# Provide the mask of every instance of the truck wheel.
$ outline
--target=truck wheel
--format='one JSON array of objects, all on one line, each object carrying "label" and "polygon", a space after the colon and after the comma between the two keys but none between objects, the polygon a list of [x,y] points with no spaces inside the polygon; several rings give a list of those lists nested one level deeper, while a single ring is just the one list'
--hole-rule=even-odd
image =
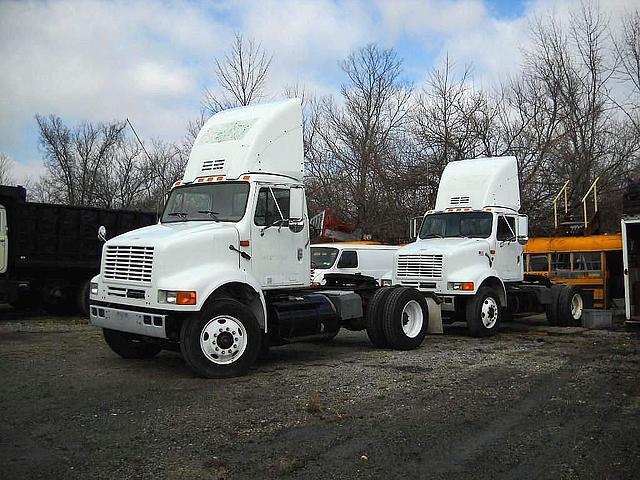
[{"label": "truck wheel", "polygon": [[389,295],[393,292],[394,288],[392,287],[382,287],[376,291],[369,301],[366,310],[366,328],[367,334],[372,344],[379,348],[386,348],[388,343],[384,333],[383,324],[384,306]]},{"label": "truck wheel", "polygon": [[493,335],[497,333],[499,329],[501,310],[498,296],[491,288],[485,287],[481,287],[476,294],[468,302],[466,308],[466,321],[471,336],[476,337],[485,337]]},{"label": "truck wheel", "polygon": [[184,359],[198,375],[208,378],[221,378],[239,376],[245,373],[255,361],[260,351],[263,334],[256,318],[249,308],[237,301],[224,299],[215,301],[203,307],[201,311],[183,322],[180,335],[180,346]]},{"label": "truck wheel", "polygon": [[582,315],[584,308],[584,299],[580,290],[580,288],[574,285],[564,285],[558,296],[557,312],[560,325],[569,326],[580,326]]},{"label": "truck wheel", "polygon": [[117,354],[126,359],[144,359],[151,358],[158,354],[162,349],[160,346],[146,342],[133,335],[123,332],[107,329],[103,329],[103,334],[106,342],[111,349]]},{"label": "truck wheel", "polygon": [[387,298],[384,305],[383,326],[385,336],[390,347],[401,350],[408,350],[416,348],[422,343],[427,332],[429,315],[426,299],[417,289],[401,287],[395,289]]},{"label": "truck wheel", "polygon": [[551,303],[545,306],[545,314],[549,325],[556,326],[560,325],[558,317],[558,300],[560,292],[563,288],[563,285],[553,285],[551,288]]}]

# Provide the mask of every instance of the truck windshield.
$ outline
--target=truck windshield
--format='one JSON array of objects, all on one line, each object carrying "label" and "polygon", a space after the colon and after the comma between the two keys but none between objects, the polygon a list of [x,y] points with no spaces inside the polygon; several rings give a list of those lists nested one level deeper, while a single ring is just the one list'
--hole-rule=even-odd
[{"label": "truck windshield", "polygon": [[237,222],[244,216],[250,185],[246,182],[220,182],[185,186],[176,188],[172,191],[168,199],[161,219],[162,223],[168,223],[190,221],[204,221]]},{"label": "truck windshield", "polygon": [[339,252],[337,248],[323,247],[311,247],[311,267],[317,269],[329,269],[334,263],[337,257]]},{"label": "truck windshield", "polygon": [[440,213],[427,215],[424,220],[419,235],[421,239],[432,238],[449,238],[456,237],[487,238],[491,235],[492,227],[492,214],[488,212],[457,212],[453,213]]}]

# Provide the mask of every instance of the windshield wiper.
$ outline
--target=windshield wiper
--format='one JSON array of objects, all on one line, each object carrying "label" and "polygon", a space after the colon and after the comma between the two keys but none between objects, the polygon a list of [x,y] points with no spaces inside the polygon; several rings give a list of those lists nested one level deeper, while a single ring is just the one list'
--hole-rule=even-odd
[{"label": "windshield wiper", "polygon": [[181,218],[182,219],[186,220],[188,216],[188,213],[186,212],[172,212],[174,213],[169,213],[168,216],[177,216]]},{"label": "windshield wiper", "polygon": [[428,234],[423,237],[420,238],[424,239],[433,237],[438,238],[445,238],[441,235],[436,233],[432,233]]},{"label": "windshield wiper", "polygon": [[209,210],[199,210],[198,213],[207,214],[209,214],[212,218],[214,221],[218,222],[220,221],[217,216],[220,213],[218,212],[217,212]]},{"label": "windshield wiper", "polygon": [[265,231],[266,230],[271,227],[276,226],[281,226],[289,221],[286,219],[281,218],[281,219],[276,220],[270,224],[262,228],[261,232],[261,236],[263,236]]}]

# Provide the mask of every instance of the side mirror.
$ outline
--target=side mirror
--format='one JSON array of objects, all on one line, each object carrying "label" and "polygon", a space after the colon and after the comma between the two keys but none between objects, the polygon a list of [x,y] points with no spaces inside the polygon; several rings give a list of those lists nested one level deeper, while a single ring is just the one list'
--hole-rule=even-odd
[{"label": "side mirror", "polygon": [[517,240],[520,245],[525,245],[528,241],[528,217],[525,215],[519,215],[517,218]]},{"label": "side mirror", "polygon": [[303,220],[304,216],[304,199],[305,193],[303,187],[292,187],[290,190],[290,197],[289,220],[293,222],[299,222]]},{"label": "side mirror", "polygon": [[107,232],[106,227],[103,225],[101,225],[98,229],[98,233],[97,233],[99,241],[104,242],[106,242],[107,238],[106,239]]}]

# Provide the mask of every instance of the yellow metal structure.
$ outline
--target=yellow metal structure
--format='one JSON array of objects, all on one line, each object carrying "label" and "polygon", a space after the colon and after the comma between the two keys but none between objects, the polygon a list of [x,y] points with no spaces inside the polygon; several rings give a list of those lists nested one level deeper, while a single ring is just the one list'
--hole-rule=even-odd
[{"label": "yellow metal structure", "polygon": [[594,214],[598,212],[597,193],[597,184],[599,180],[599,177],[597,177],[590,187],[587,192],[582,199],[584,218],[584,224],[585,230],[588,226],[587,209],[586,201],[593,190],[594,206]]},{"label": "yellow metal structure", "polygon": [[557,204],[558,200],[564,192],[564,210],[566,215],[568,212],[568,193],[567,188],[569,184],[569,180],[567,180],[561,189],[556,196],[553,201],[554,215],[554,223],[556,230],[558,227]]}]

